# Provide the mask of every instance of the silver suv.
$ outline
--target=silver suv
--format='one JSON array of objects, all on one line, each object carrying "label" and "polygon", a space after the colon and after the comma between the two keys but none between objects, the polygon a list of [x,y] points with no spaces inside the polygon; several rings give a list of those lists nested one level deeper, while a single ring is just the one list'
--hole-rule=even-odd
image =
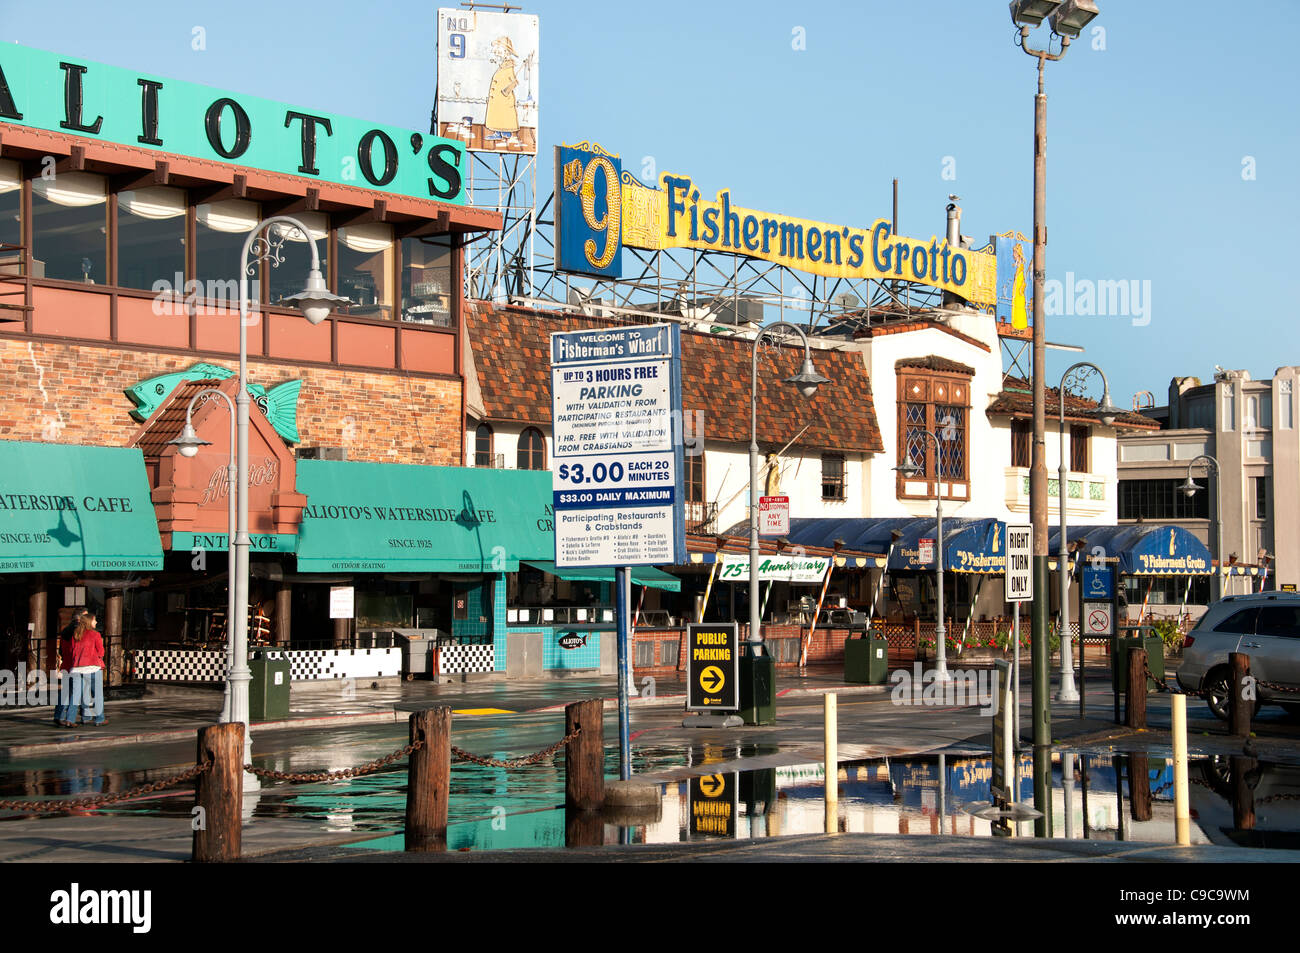
[{"label": "silver suv", "polygon": [[[1266,592],[1256,594],[1229,596],[1210,606],[1186,638],[1182,663],[1177,674],[1178,683],[1186,691],[1206,691],[1209,708],[1221,719],[1228,719],[1229,681],[1229,653],[1242,652],[1250,657],[1250,672],[1260,683],[1257,687],[1257,704],[1279,704],[1292,716],[1300,715],[1300,593]],[[1295,689],[1289,692],[1262,683],[1270,683]]]}]

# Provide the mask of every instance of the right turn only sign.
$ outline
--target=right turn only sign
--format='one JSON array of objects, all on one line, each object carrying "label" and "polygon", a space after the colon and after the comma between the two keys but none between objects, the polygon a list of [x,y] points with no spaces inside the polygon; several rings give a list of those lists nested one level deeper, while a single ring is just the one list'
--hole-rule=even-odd
[{"label": "right turn only sign", "polygon": [[720,624],[692,624],[688,626],[686,671],[688,684],[687,711],[735,711],[739,710],[738,685],[739,677],[738,654],[738,623],[724,623]]}]

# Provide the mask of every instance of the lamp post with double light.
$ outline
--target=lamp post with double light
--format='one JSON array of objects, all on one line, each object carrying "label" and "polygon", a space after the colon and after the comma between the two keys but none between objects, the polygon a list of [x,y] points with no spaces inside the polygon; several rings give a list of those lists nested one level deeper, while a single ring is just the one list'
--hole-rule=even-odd
[{"label": "lamp post with double light", "polygon": [[[1033,744],[1045,759],[1051,742],[1047,640],[1047,609],[1049,586],[1047,578],[1048,538],[1048,488],[1045,446],[1045,336],[1044,293],[1046,230],[1046,98],[1044,88],[1045,63],[1062,59],[1070,43],[1099,12],[1092,0],[1012,0],[1009,11],[1018,30],[1015,43],[1038,62],[1038,87],[1034,102],[1034,163],[1032,309],[1032,370],[1033,430],[1030,477],[1030,509],[1033,532],[1034,579],[1031,646],[1033,677]],[[1050,792],[1046,769],[1035,765],[1035,808],[1043,815],[1036,823],[1036,836],[1047,836],[1049,826]],[[1033,49],[1028,45],[1029,33],[1048,17],[1053,35],[1061,38],[1060,52]]]},{"label": "lamp post with double light", "polygon": [[[748,674],[742,669],[742,684],[766,685],[766,694],[772,691],[772,679],[757,679],[752,671],[763,654],[764,646],[761,629],[761,606],[759,596],[759,494],[760,478],[759,449],[757,443],[757,421],[758,351],[763,340],[779,330],[797,334],[803,343],[804,357],[799,373],[783,381],[797,387],[802,397],[812,399],[821,384],[831,383],[830,379],[816,371],[811,358],[811,350],[807,334],[797,325],[782,320],[763,326],[755,336],[752,347],[751,362],[751,441],[749,449],[750,493],[749,598],[749,621],[748,654],[741,660],[743,665],[748,659]],[[760,701],[770,706],[772,698],[755,698],[752,710],[756,715],[760,708]]]},{"label": "lamp post with double light", "polygon": [[934,443],[935,458],[936,536],[935,546],[937,594],[936,656],[935,679],[946,682],[950,677],[946,663],[946,639],[944,573],[944,559],[942,458],[940,439],[927,429],[908,432],[906,439],[905,459],[893,469],[905,478],[913,478],[925,472],[923,468],[912,460],[912,443],[915,438],[921,440],[923,453],[925,438]]},{"label": "lamp post with double light", "polygon": [[[239,276],[239,369],[236,399],[237,435],[237,520],[235,542],[235,594],[232,623],[233,662],[228,676],[231,692],[230,721],[245,724],[245,763],[251,763],[251,738],[248,731],[250,671],[248,665],[247,640],[250,536],[248,530],[249,426],[249,403],[247,364],[247,328],[250,324],[248,278],[258,273],[258,264],[264,262],[270,267],[277,267],[284,261],[283,244],[295,230],[306,242],[311,252],[311,266],[304,291],[285,297],[284,301],[300,309],[309,322],[316,326],[325,320],[333,308],[349,300],[328,290],[320,268],[320,259],[316,243],[305,225],[291,216],[273,216],[259,222],[248,235],[242,247]],[[244,790],[255,790],[259,786],[255,775],[245,773]]]},{"label": "lamp post with double light", "polygon": [[218,388],[203,388],[192,397],[186,409],[186,423],[180,435],[168,443],[178,446],[180,455],[190,458],[196,456],[200,447],[211,443],[199,438],[193,428],[192,415],[197,403],[219,399],[225,403],[229,416],[229,455],[226,479],[226,492],[228,504],[227,544],[227,615],[226,624],[227,674],[221,718],[222,722],[230,722],[232,691],[229,675],[233,668],[234,652],[233,632],[235,605],[235,542],[237,522],[236,507],[236,485],[237,475],[236,408],[230,397]]},{"label": "lamp post with double light", "polygon": [[1209,466],[1213,466],[1215,477],[1215,557],[1218,563],[1214,578],[1214,584],[1211,595],[1212,603],[1222,598],[1225,563],[1223,552],[1220,465],[1215,457],[1202,453],[1188,462],[1187,480],[1177,488],[1190,500],[1202,487],[1192,479],[1192,470],[1197,463],[1203,461],[1207,464],[1206,469],[1208,478]]},{"label": "lamp post with double light", "polygon": [[1094,412],[1103,425],[1110,426],[1121,411],[1111,401],[1107,377],[1098,365],[1086,361],[1076,363],[1067,369],[1062,376],[1059,389],[1059,422],[1058,439],[1059,451],[1058,490],[1060,517],[1058,549],[1058,569],[1060,602],[1061,642],[1060,684],[1056,700],[1063,702],[1074,702],[1080,699],[1075,683],[1072,655],[1072,642],[1069,626],[1069,602],[1068,598],[1070,579],[1067,533],[1068,465],[1070,458],[1066,441],[1065,418],[1065,398],[1067,383],[1076,372],[1083,372],[1074,378],[1080,384],[1093,372],[1101,376],[1104,389],[1102,400]]}]

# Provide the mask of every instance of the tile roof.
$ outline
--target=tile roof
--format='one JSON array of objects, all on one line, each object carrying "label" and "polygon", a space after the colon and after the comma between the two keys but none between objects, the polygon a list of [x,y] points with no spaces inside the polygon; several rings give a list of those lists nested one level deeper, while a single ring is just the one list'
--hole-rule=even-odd
[{"label": "tile roof", "polygon": [[[781,380],[798,372],[802,357],[800,348],[766,348],[759,358],[758,429],[763,447],[783,446],[809,425],[796,444],[802,448],[870,452],[883,452],[868,373],[860,352],[813,349],[815,367],[832,381],[808,401]],[[626,325],[629,321],[467,301],[465,320],[487,420],[550,425],[549,333]],[[704,412],[704,436],[710,440],[749,444],[752,340],[682,330],[684,410]]]},{"label": "tile roof", "polygon": [[162,405],[136,434],[132,443],[140,448],[146,458],[159,457],[164,453],[171,440],[179,436],[183,430],[190,401],[195,394],[207,388],[219,388],[227,392],[233,399],[237,384],[237,378],[229,378],[230,386],[225,386],[227,381],[212,379],[181,381]]},{"label": "tile roof", "polygon": [[909,357],[900,359],[895,362],[895,368],[919,368],[942,372],[959,373],[968,376],[973,376],[975,372],[974,368],[956,361],[934,355],[920,357]]},{"label": "tile roof", "polygon": [[[1030,382],[1021,377],[1007,376],[1004,381],[1002,391],[994,395],[986,411],[990,415],[1004,415],[1016,417],[1032,416],[1033,402]],[[1096,423],[1095,410],[1100,402],[1076,396],[1067,391],[1065,401],[1066,421],[1078,423]],[[1137,429],[1159,430],[1159,422],[1138,413],[1125,411],[1117,415],[1114,424],[1118,430]],[[1045,388],[1046,400],[1046,415],[1049,429],[1052,421],[1059,419],[1060,405],[1059,388]]]}]

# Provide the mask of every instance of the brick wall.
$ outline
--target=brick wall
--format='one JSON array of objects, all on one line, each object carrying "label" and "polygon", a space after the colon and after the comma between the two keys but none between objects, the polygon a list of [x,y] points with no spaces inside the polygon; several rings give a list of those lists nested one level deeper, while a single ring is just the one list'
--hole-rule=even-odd
[{"label": "brick wall", "polygon": [[[460,381],[434,378],[409,378],[395,374],[289,367],[249,360],[249,379],[268,388],[292,379],[303,379],[298,408],[299,445],[345,446],[349,460],[452,466],[460,464]],[[194,355],[155,354],[77,344],[0,339],[0,368],[4,371],[0,404],[0,439],[125,447],[140,425],[129,413],[135,404],[122,390],[150,377],[185,369],[205,358]],[[210,362],[237,371],[237,360],[206,359]]]}]

